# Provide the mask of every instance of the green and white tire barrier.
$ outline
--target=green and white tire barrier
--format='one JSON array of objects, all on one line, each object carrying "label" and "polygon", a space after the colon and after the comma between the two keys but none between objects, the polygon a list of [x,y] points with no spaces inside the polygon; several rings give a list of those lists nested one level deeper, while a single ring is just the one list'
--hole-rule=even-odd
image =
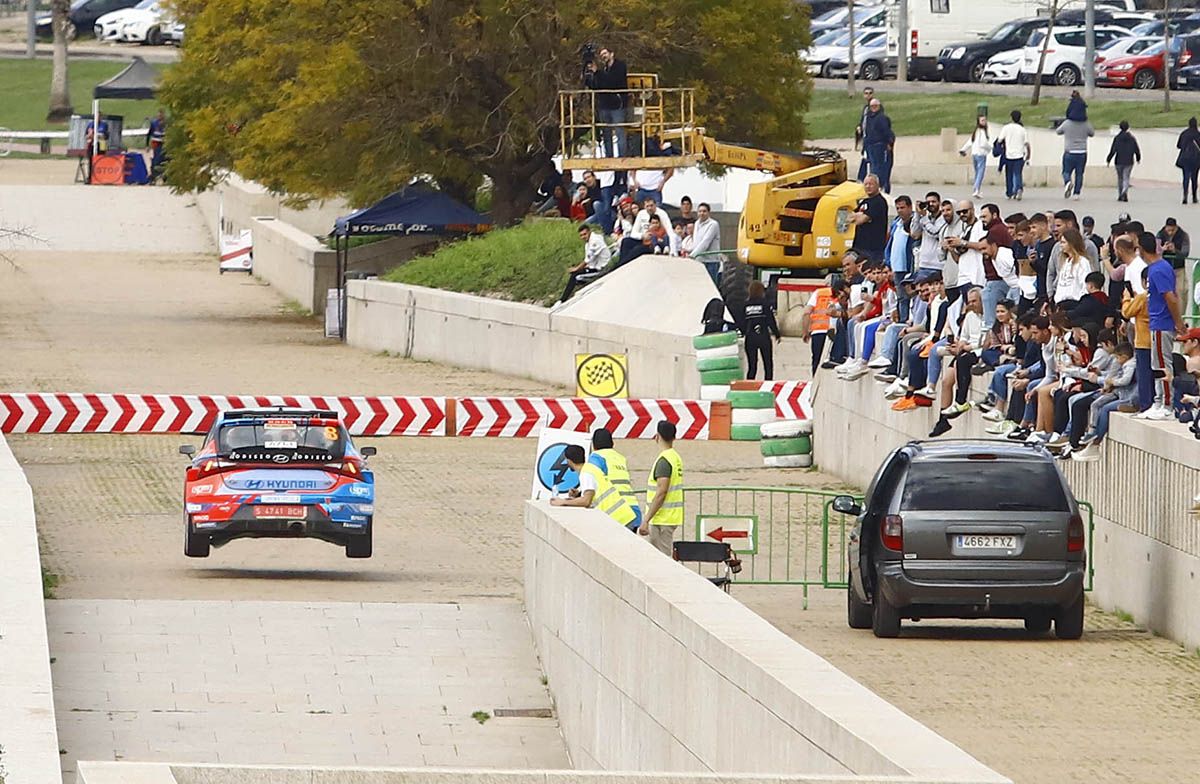
[{"label": "green and white tire barrier", "polygon": [[759,426],[763,437],[759,447],[766,467],[787,468],[804,468],[811,467],[813,463],[812,450],[812,422],[807,420],[776,419]]},{"label": "green and white tire barrier", "polygon": [[731,440],[738,441],[757,441],[761,439],[760,426],[756,424],[731,424]]},{"label": "green and white tire barrier", "polygon": [[726,346],[737,346],[739,338],[738,332],[730,332],[714,333],[696,336],[692,340],[694,349],[699,350],[709,349]]},{"label": "green and white tire barrier", "polygon": [[812,449],[811,438],[807,436],[798,436],[791,438],[764,438],[760,444],[760,450],[763,457],[785,456],[790,455],[811,454]]},{"label": "green and white tire barrier", "polygon": [[700,399],[707,401],[725,401],[730,389],[729,385],[725,384],[711,385],[704,385],[702,384],[700,388]]},{"label": "green and white tire barrier", "polygon": [[700,373],[700,380],[702,385],[728,385],[737,380],[741,379],[743,375],[742,371],[739,367],[733,369],[715,370],[705,371]]},{"label": "green and white tire barrier", "polygon": [[700,349],[695,351],[695,355],[698,363],[704,361],[713,359],[730,358],[738,358],[740,367],[740,348],[738,344],[734,344],[715,347],[707,349]]},{"label": "green and white tire barrier", "polygon": [[728,399],[733,409],[767,410],[774,411],[775,405],[775,394],[770,391],[757,391],[735,390],[730,392]]},{"label": "green and white tire barrier", "polygon": [[777,419],[762,426],[762,434],[764,438],[791,438],[801,435],[811,435],[813,431],[811,420],[785,419]]},{"label": "green and white tire barrier", "polygon": [[798,454],[796,455],[790,455],[772,456],[764,457],[764,465],[767,467],[782,468],[810,468],[813,464],[813,458],[811,454]]},{"label": "green and white tire barrier", "polygon": [[731,411],[731,425],[761,425],[773,421],[775,418],[774,408],[766,409],[742,408],[733,407]]},{"label": "green and white tire barrier", "polygon": [[701,373],[706,372],[722,370],[736,370],[740,372],[741,368],[740,358],[736,355],[731,356],[705,359],[697,359],[697,368]]}]

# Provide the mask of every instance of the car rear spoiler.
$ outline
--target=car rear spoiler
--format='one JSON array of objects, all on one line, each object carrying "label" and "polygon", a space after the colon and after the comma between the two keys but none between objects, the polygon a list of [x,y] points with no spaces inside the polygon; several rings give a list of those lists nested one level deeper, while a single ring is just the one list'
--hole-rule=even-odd
[{"label": "car rear spoiler", "polygon": [[291,417],[339,420],[340,416],[336,411],[325,409],[309,409],[292,407],[279,406],[251,409],[236,409],[223,412],[221,416],[223,420],[268,418],[284,416]]}]

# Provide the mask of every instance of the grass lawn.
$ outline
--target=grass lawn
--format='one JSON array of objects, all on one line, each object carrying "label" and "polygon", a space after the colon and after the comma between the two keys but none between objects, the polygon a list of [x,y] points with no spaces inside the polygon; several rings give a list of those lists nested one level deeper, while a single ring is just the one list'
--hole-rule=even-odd
[{"label": "grass lawn", "polygon": [[[1066,100],[1058,97],[1048,98],[1044,96],[1037,107],[1029,105],[1028,92],[1022,96],[994,95],[964,91],[952,93],[889,93],[887,82],[873,83],[898,136],[917,136],[938,135],[942,127],[954,127],[961,133],[969,132],[974,123],[977,103],[988,103],[990,121],[994,124],[1006,122],[1012,109],[1021,109],[1025,126],[1047,128],[1052,116],[1062,117],[1065,112]],[[1194,103],[1180,104],[1169,113],[1162,112],[1161,93],[1154,98],[1143,101],[1089,101],[1089,119],[1097,129],[1107,128],[1126,118],[1134,128],[1165,127],[1182,130],[1189,118],[1199,112]],[[860,97],[847,98],[844,90],[816,89],[806,118],[809,139],[851,138],[863,103]]]},{"label": "grass lawn", "polygon": [[[52,66],[50,59],[2,59],[0,63],[0,117],[0,126],[14,130],[65,130],[66,123],[48,123],[45,118],[48,105]],[[88,114],[91,110],[92,92],[95,85],[115,75],[126,67],[128,63],[80,58],[70,61],[68,77],[73,108],[77,114]],[[124,116],[127,129],[141,127],[144,119],[152,116],[160,104],[149,100],[104,99],[101,105],[103,113]]]},{"label": "grass lawn", "polygon": [[565,220],[537,220],[510,228],[495,230],[483,236],[447,244],[429,256],[417,258],[389,272],[384,278],[392,281],[529,303],[549,303],[556,299],[566,281],[566,269],[582,259],[583,249],[576,224]]}]

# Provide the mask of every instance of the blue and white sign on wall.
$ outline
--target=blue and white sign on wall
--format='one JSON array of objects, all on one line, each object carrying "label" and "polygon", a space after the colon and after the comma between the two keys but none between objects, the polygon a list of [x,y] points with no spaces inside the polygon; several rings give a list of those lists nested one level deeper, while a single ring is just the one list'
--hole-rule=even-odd
[{"label": "blue and white sign on wall", "polygon": [[542,427],[539,437],[532,486],[532,498],[536,501],[563,494],[578,486],[579,478],[577,473],[569,467],[564,456],[566,447],[573,444],[583,447],[586,453],[590,444],[590,436],[586,433],[553,429]]}]

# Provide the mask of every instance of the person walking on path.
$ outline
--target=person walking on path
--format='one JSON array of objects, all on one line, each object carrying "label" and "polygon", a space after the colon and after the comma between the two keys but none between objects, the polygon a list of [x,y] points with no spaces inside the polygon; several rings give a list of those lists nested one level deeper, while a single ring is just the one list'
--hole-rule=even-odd
[{"label": "person walking on path", "polygon": [[579,476],[579,487],[571,491],[571,497],[550,499],[551,506],[591,508],[599,509],[623,526],[627,526],[634,521],[635,515],[625,498],[608,479],[603,471],[595,464],[587,462],[583,447],[573,444],[566,447],[563,453],[564,460]]},{"label": "person walking on path", "polygon": [[983,197],[981,193],[988,157],[992,153],[993,145],[990,135],[986,116],[980,115],[970,137],[959,150],[960,157],[970,154],[973,167],[973,188],[972,197],[977,199]]},{"label": "person walking on path", "polygon": [[1094,127],[1085,119],[1067,119],[1060,124],[1056,130],[1056,134],[1064,137],[1064,150],[1062,160],[1062,174],[1064,185],[1063,198],[1072,197],[1079,201],[1083,184],[1088,148],[1088,139],[1095,135]]},{"label": "person walking on path", "polygon": [[1138,237],[1142,258],[1148,262],[1147,272],[1151,365],[1154,378],[1154,391],[1153,406],[1136,416],[1148,420],[1173,420],[1171,383],[1173,370],[1172,355],[1176,334],[1185,331],[1176,286],[1175,273],[1169,261],[1160,257],[1157,251],[1157,238],[1151,232],[1144,232]]},{"label": "person walking on path", "polygon": [[1001,146],[1001,155],[1006,178],[1006,198],[1021,200],[1023,196],[1023,170],[1030,158],[1031,150],[1027,132],[1022,123],[1022,113],[1018,110],[1013,110],[1010,115],[1011,121],[1002,127],[997,139]]},{"label": "person walking on path", "polygon": [[777,325],[773,309],[766,300],[765,288],[760,281],[755,280],[750,283],[748,297],[744,311],[744,321],[745,349],[747,357],[747,379],[753,379],[757,376],[758,359],[761,355],[765,381],[773,381],[773,359],[772,336],[777,344],[781,339],[781,334]]},{"label": "person walking on path", "polygon": [[1193,204],[1197,203],[1197,181],[1200,174],[1200,130],[1198,126],[1196,117],[1191,117],[1188,122],[1188,126],[1180,134],[1177,141],[1177,147],[1179,151],[1176,161],[1176,166],[1182,170],[1182,204],[1188,203],[1189,185]]},{"label": "person walking on path", "polygon": [[1129,121],[1122,120],[1119,125],[1120,129],[1119,133],[1114,137],[1105,164],[1114,164],[1117,175],[1117,194],[1118,201],[1127,202],[1131,174],[1134,163],[1141,163],[1141,153],[1136,139],[1129,129]]},{"label": "person walking on path", "polygon": [[655,461],[648,480],[648,496],[650,500],[638,534],[649,537],[650,543],[667,556],[672,556],[672,544],[676,531],[682,527],[684,521],[683,464],[681,457],[673,446],[676,436],[676,425],[666,420],[657,423],[655,441],[662,448]]},{"label": "person walking on path", "polygon": [[592,452],[587,461],[598,467],[607,479],[622,497],[634,513],[634,519],[625,526],[635,533],[640,528],[642,520],[642,512],[633,489],[626,458],[614,448],[614,441],[611,431],[606,428],[598,428],[592,434]]},{"label": "person walking on path", "polygon": [[879,178],[880,186],[885,193],[890,193],[891,154],[894,148],[895,138],[890,119],[884,112],[878,99],[872,98],[869,104],[867,113],[863,121],[863,145],[868,164],[869,172]]}]

